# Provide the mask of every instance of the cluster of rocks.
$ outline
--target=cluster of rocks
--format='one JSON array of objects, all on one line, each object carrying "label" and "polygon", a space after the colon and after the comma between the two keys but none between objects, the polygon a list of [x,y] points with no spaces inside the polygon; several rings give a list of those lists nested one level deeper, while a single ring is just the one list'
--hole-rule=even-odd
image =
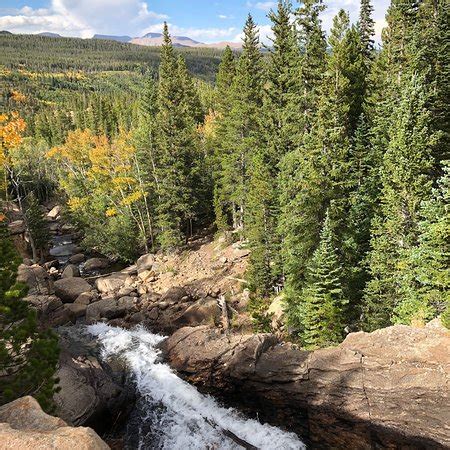
[{"label": "cluster of rocks", "polygon": [[95,285],[101,299],[88,306],[86,313],[86,321],[90,323],[107,318],[110,323],[126,327],[141,323],[157,331],[169,333],[183,326],[205,324],[216,325],[220,322],[221,312],[217,297],[207,293],[189,291],[186,287],[176,286],[169,288],[165,293],[161,294],[152,290],[152,283],[160,276],[159,267],[155,260],[154,255],[149,254],[141,257],[135,265],[124,270],[96,280]]},{"label": "cluster of rocks", "polygon": [[[141,257],[135,265],[109,275],[93,277],[92,284],[80,276],[79,267],[70,263],[65,267],[59,279],[54,280],[55,274],[51,270],[54,265],[39,266],[22,264],[19,268],[18,280],[25,283],[29,286],[28,296],[24,299],[37,309],[39,318],[43,324],[53,327],[75,322],[80,318],[88,324],[103,320],[116,325],[127,327],[140,323],[162,332],[170,333],[183,326],[192,326],[204,324],[216,325],[220,323],[223,312],[218,301],[219,292],[206,293],[195,291],[189,291],[184,287],[171,287],[163,295],[152,290],[152,282],[160,276],[158,264],[151,253]],[[84,267],[95,268],[104,267],[105,261],[100,258],[92,258],[85,263]]]}]

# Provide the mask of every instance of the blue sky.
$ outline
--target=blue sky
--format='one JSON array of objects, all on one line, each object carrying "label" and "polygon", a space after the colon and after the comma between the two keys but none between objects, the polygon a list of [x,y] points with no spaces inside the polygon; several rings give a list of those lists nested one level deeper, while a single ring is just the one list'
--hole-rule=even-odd
[{"label": "blue sky", "polygon": [[[276,1],[237,0],[23,0],[0,0],[0,31],[5,29],[17,33],[36,33],[46,31],[55,32],[65,36],[91,37],[94,33],[137,36],[141,36],[147,32],[160,32],[165,19],[170,25],[172,35],[186,35],[202,42],[231,41],[239,41],[241,30],[247,14],[251,13],[260,27],[263,40],[270,32],[270,23],[266,16],[268,11],[276,5]],[[324,28],[328,30],[331,25],[332,18],[340,8],[347,9],[353,21],[357,20],[359,8],[359,0],[324,0],[328,8],[322,16]],[[376,30],[378,38],[384,25],[384,17],[390,0],[373,0],[375,7]]]}]

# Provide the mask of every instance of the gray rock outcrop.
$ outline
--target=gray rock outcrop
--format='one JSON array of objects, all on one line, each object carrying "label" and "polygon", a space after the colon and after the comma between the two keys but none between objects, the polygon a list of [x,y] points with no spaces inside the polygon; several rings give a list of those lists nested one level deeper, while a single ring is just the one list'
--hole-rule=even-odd
[{"label": "gray rock outcrop", "polygon": [[59,367],[55,375],[59,380],[60,391],[54,395],[58,416],[71,425],[89,425],[96,429],[104,429],[106,424],[115,422],[117,417],[126,415],[126,411],[133,406],[134,398],[134,391],[126,385],[126,377],[122,366],[118,366],[114,369],[98,360],[95,344],[90,337],[86,338],[80,335],[71,336],[78,331],[68,328],[59,330],[61,350]]},{"label": "gray rock outcrop", "polygon": [[163,344],[170,364],[187,379],[229,399],[235,397],[246,405],[259,409],[265,419],[291,427],[315,448],[342,448],[353,449],[394,448],[410,449],[425,448],[448,448],[450,444],[450,355],[450,332],[430,328],[420,329],[403,326],[395,326],[369,333],[351,333],[340,346],[311,352],[298,349],[293,344],[281,343],[272,334],[252,335],[223,334],[216,329],[205,327],[185,327],[176,332]]}]

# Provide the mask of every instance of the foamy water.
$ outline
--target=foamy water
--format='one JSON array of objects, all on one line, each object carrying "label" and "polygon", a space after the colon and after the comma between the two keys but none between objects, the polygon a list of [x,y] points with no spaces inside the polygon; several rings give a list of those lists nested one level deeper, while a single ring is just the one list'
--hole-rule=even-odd
[{"label": "foamy water", "polygon": [[296,435],[246,417],[231,408],[221,407],[213,397],[201,394],[196,388],[179,378],[168,365],[157,361],[160,353],[156,346],[166,337],[150,333],[140,326],[130,331],[100,323],[88,327],[88,332],[97,337],[102,346],[102,358],[119,357],[124,360],[136,383],[143,413],[138,439],[140,449],[196,450],[205,449],[242,449],[236,441],[225,435],[224,430],[228,431],[238,438],[262,450],[296,450],[306,448]]}]

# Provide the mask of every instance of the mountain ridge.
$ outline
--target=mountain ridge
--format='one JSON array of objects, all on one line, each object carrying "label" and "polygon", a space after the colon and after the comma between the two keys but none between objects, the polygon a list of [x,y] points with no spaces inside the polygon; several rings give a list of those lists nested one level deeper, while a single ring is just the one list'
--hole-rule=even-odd
[{"label": "mountain ridge", "polygon": [[[163,37],[162,33],[149,32],[140,37],[133,37],[126,35],[117,35],[95,34],[90,38],[86,38],[92,40],[107,40],[125,43],[129,43],[143,46],[158,47],[163,44]],[[193,39],[187,36],[177,36],[175,35],[171,37],[172,39],[172,43],[174,47],[209,48],[223,49],[227,46],[237,50],[242,48],[242,44],[237,42],[224,41],[209,43],[204,43]],[[49,37],[57,37],[64,38],[65,36],[50,32],[41,32],[34,35]],[[5,29],[1,34],[14,34],[6,30]]]}]

